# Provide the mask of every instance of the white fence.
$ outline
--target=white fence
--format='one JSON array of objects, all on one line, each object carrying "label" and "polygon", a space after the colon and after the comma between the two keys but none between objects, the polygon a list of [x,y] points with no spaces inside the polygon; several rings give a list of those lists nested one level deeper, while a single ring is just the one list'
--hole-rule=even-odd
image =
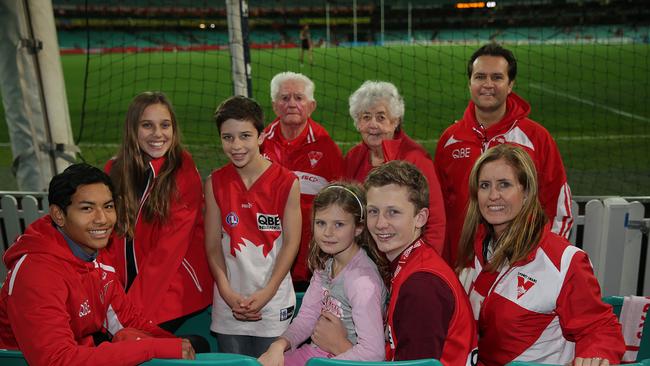
[{"label": "white fence", "polygon": [[[613,197],[604,198],[592,197],[575,197],[572,209],[576,220],[570,236],[571,243],[584,249],[589,255],[604,296],[637,294],[638,295],[650,295],[650,260],[648,244],[648,231],[650,227],[650,209],[650,197],[627,198]],[[2,242],[1,255],[29,224],[48,211],[47,194],[39,192],[0,192],[0,223]],[[5,278],[6,270],[4,263],[0,265],[0,281]]]}]

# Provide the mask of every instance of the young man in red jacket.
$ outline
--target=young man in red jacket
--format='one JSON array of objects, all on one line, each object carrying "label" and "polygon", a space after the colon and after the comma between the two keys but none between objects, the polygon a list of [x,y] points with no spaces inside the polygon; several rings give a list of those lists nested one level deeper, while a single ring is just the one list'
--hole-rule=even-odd
[{"label": "young man in red jacket", "polygon": [[[30,225],[5,254],[4,260],[9,271],[0,294],[0,348],[21,350],[29,365],[135,365],[153,358],[175,358],[194,359],[194,350],[188,340],[177,338],[142,317],[139,311],[128,301],[112,267],[104,263],[99,255],[109,242],[116,217],[113,198],[113,188],[109,177],[100,170],[86,164],[75,164],[53,178],[49,186],[50,213]],[[95,339],[113,339],[95,347]]]},{"label": "young man in red jacket", "polygon": [[534,161],[538,174],[540,201],[552,226],[552,231],[564,237],[568,237],[573,221],[571,210],[571,195],[562,160],[557,145],[549,133],[543,126],[528,118],[530,107],[528,103],[512,91],[517,71],[517,62],[512,52],[493,42],[476,50],[468,62],[469,87],[471,99],[464,113],[463,118],[447,128],[439,139],[434,159],[434,163],[444,199],[447,221],[447,228],[445,238],[445,260],[454,267],[458,243],[464,220],[468,198],[468,178],[474,163],[482,153],[491,147],[505,143],[513,144],[524,148]]},{"label": "young man in red jacket", "polygon": [[[476,365],[478,353],[476,327],[468,298],[455,273],[423,238],[423,229],[427,223],[429,211],[428,183],[423,174],[411,163],[395,160],[372,169],[364,183],[367,192],[367,227],[378,247],[391,263],[390,297],[386,317],[386,360],[395,361],[434,358],[449,366]],[[336,355],[352,347],[343,335],[340,319],[326,313],[321,316],[312,336],[312,341],[322,349]]]}]

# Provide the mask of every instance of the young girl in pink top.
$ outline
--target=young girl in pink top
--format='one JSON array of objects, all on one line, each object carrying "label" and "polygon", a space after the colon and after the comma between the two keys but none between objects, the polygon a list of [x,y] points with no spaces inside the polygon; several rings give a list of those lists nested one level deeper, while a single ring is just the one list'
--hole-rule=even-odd
[{"label": "young girl in pink top", "polygon": [[[325,187],[316,197],[313,204],[313,237],[310,244],[309,265],[314,274],[304,297],[299,313],[282,336],[277,339],[258,360],[265,366],[288,365],[304,365],[311,357],[326,357],[349,360],[380,361],[385,358],[383,320],[387,292],[382,275],[385,271],[386,261],[373,244],[364,226],[365,212],[365,193],[359,185],[336,182]],[[351,348],[339,354],[328,353],[318,347],[318,331],[316,325],[320,317],[337,317],[344,325]],[[312,343],[299,346],[311,336]]]}]

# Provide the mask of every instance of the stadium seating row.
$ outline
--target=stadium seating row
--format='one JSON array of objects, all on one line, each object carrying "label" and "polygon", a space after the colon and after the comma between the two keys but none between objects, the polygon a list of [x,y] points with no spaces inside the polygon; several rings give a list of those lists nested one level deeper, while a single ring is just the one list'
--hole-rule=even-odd
[{"label": "stadium seating row", "polygon": [[[455,43],[498,41],[503,42],[566,42],[587,41],[648,43],[650,32],[650,26],[635,27],[623,25],[610,25],[606,26],[590,26],[561,28],[553,27],[499,28],[484,28],[449,30],[418,30],[411,34],[413,41],[420,42]],[[87,35],[86,31],[61,30],[57,33],[61,49],[86,49],[88,37],[91,49],[125,47],[149,47],[207,45],[228,45],[228,33],[221,30],[205,29],[201,30],[173,32],[169,31],[144,31],[136,32],[97,30],[92,30]],[[288,34],[277,31],[252,30],[249,39],[252,44],[267,44],[298,43],[297,34]],[[409,41],[408,32],[400,30],[385,31],[384,41]],[[312,40],[317,44],[326,37],[325,29],[312,30]],[[381,40],[381,34],[373,34],[370,38],[364,33],[359,39]],[[341,40],[346,40],[351,36],[346,33],[332,36]]]}]

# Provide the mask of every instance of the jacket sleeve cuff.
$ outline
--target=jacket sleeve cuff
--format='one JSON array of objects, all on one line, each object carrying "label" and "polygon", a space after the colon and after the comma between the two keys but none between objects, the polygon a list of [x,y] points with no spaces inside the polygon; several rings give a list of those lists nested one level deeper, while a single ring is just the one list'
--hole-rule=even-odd
[{"label": "jacket sleeve cuff", "polygon": [[154,339],[150,339],[152,342],[152,353],[154,358],[173,359],[178,359],[182,358],[182,338],[156,338]]}]

